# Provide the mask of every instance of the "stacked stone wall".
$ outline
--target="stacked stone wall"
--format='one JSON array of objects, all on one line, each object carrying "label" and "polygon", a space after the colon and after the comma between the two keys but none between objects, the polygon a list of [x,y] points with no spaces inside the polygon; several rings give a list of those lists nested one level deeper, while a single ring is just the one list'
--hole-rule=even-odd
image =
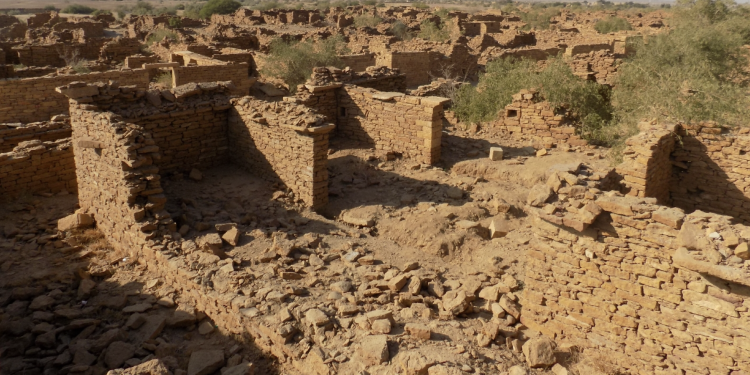
[{"label": "stacked stone wall", "polygon": [[222,110],[216,110],[209,106],[196,109],[190,109],[178,112],[158,114],[134,121],[146,131],[150,133],[151,137],[160,150],[161,157],[153,162],[158,167],[161,173],[182,172],[189,172],[192,168],[205,169],[228,163],[227,114],[226,107]]},{"label": "stacked stone wall", "polygon": [[152,162],[158,158],[158,147],[148,133],[138,125],[126,122],[118,115],[108,112],[100,112],[96,106],[71,100],[71,119],[77,180],[79,188],[78,200],[82,211],[93,216],[97,224],[97,228],[102,231],[115,249],[127,254],[137,254],[149,238],[153,238],[159,231],[167,233],[176,230],[176,226],[165,210],[166,198],[161,187],[159,169]]},{"label": "stacked stone wall", "polygon": [[172,68],[173,80],[173,85],[178,86],[190,83],[226,81],[231,81],[235,86],[232,93],[238,95],[244,95],[248,94],[252,82],[248,77],[248,64],[244,63],[239,64],[177,67]]},{"label": "stacked stone wall", "polygon": [[69,106],[67,97],[55,91],[56,87],[77,81],[92,83],[114,80],[123,85],[135,85],[139,88],[147,89],[149,84],[148,71],[140,69],[140,70],[111,71],[107,72],[49,77],[44,77],[16,80],[6,80],[0,81],[0,95],[3,99],[0,103],[0,123],[9,123],[18,122],[25,123],[49,120],[51,116],[59,114],[67,114]]},{"label": "stacked stone wall", "polygon": [[126,56],[124,62],[124,66],[131,69],[139,69],[143,67],[143,64],[152,63],[156,63],[159,61],[158,56],[147,56],[137,55],[135,56]]},{"label": "stacked stone wall", "polygon": [[688,211],[699,210],[718,213],[730,216],[750,225],[750,129],[745,128],[731,130],[712,123],[702,123],[695,125],[682,125],[678,131],[679,139],[672,154],[674,164],[670,190],[673,204]]},{"label": "stacked stone wall", "polygon": [[443,54],[435,52],[420,52],[390,52],[379,54],[377,58],[377,65],[384,66],[393,69],[398,69],[407,76],[406,83],[408,87],[416,86],[429,83],[431,79],[430,74],[434,59]]},{"label": "stacked stone wall", "polygon": [[675,147],[676,135],[674,131],[676,126],[653,125],[649,123],[638,124],[642,132],[626,141],[626,147],[623,151],[623,163],[616,167],[617,173],[623,176],[624,193],[637,197],[651,197],[656,198],[660,204],[671,204],[670,191],[670,186],[672,174],[672,163],[669,157]]},{"label": "stacked stone wall", "polygon": [[[105,43],[100,50],[100,59],[108,61],[113,61],[120,62],[125,60],[129,56],[140,53],[142,45],[138,39],[130,38],[118,38]],[[137,66],[133,68],[141,68],[141,66]]]},{"label": "stacked stone wall", "polygon": [[253,173],[273,181],[281,181],[294,192],[295,198],[314,208],[325,206],[328,201],[328,174],[327,170],[328,134],[334,128],[333,124],[310,128],[299,127],[298,120],[288,117],[289,113],[297,112],[302,113],[307,110],[302,106],[288,102],[270,103],[246,98],[233,100],[235,109],[230,111],[228,126],[230,157],[232,162],[241,166]]},{"label": "stacked stone wall", "polygon": [[513,102],[505,107],[505,112],[500,114],[500,118],[492,125],[501,130],[514,135],[529,136],[542,143],[567,143],[571,145],[585,145],[587,142],[576,135],[576,129],[564,113],[558,113],[548,101],[541,101],[536,92],[532,90],[522,90],[519,94],[513,95]]},{"label": "stacked stone wall", "polygon": [[376,59],[375,54],[371,53],[363,54],[345,55],[339,56],[344,65],[350,67],[353,71],[358,72],[364,72],[366,68],[372,66],[376,64]]},{"label": "stacked stone wall", "polygon": [[61,139],[51,142],[43,142],[39,140],[23,141],[11,151],[0,153],[0,196],[2,200],[9,199],[22,195],[40,192],[53,193],[64,191],[76,193],[76,170],[73,161],[73,152],[70,139]]},{"label": "stacked stone wall", "polygon": [[601,213],[594,225],[581,232],[537,218],[533,226],[536,234],[526,253],[525,288],[522,299],[524,309],[521,320],[524,325],[554,338],[559,342],[577,345],[583,348],[596,347],[609,361],[630,372],[646,374],[730,374],[734,370],[750,368],[750,311],[750,292],[747,268],[743,260],[734,256],[733,265],[727,265],[727,257],[719,266],[707,259],[689,255],[696,247],[712,254],[733,254],[732,248],[750,241],[748,227],[727,225],[731,218],[699,212],[686,216],[678,209],[658,206],[653,198],[620,197],[615,195],[598,196],[588,192],[581,205]]},{"label": "stacked stone wall", "polygon": [[39,45],[16,47],[12,50],[18,55],[19,63],[28,66],[47,66],[62,67],[66,65],[66,63],[62,56],[62,44],[55,44],[53,45]]},{"label": "stacked stone wall", "polygon": [[399,93],[383,93],[370,89],[346,85],[340,91],[337,135],[369,145],[383,152],[397,152],[426,164],[432,164],[440,160],[440,149],[444,98],[407,96]]},{"label": "stacked stone wall", "polygon": [[34,140],[38,140],[44,142],[50,142],[65,138],[69,138],[71,134],[70,122],[66,119],[65,120],[44,122],[25,124],[0,124],[0,153],[10,152],[22,142]]}]

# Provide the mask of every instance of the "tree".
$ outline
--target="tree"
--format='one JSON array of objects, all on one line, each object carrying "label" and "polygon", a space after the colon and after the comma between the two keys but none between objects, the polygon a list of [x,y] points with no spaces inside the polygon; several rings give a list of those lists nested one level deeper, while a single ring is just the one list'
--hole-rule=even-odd
[{"label": "tree", "polygon": [[229,14],[233,13],[242,6],[239,2],[232,0],[209,0],[202,8],[200,12],[201,18],[210,18],[214,14]]}]

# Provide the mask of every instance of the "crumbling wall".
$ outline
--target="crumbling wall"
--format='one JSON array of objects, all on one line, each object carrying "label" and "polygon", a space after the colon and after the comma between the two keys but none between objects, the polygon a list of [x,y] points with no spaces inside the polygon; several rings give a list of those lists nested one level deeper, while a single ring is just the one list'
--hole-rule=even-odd
[{"label": "crumbling wall", "polygon": [[55,193],[63,190],[74,193],[76,189],[76,171],[73,161],[73,152],[70,139],[61,139],[51,142],[43,142],[39,140],[35,140],[20,142],[11,152],[0,152],[0,196],[2,200],[16,197],[22,194],[29,194],[39,192],[46,192]]},{"label": "crumbling wall", "polygon": [[589,192],[574,204],[569,199],[565,209],[579,207],[577,211],[596,212],[599,216],[592,226],[581,231],[548,222],[554,215],[537,215],[533,227],[537,234],[526,252],[526,276],[521,323],[556,339],[584,348],[595,347],[610,361],[631,372],[648,373],[728,374],[733,370],[750,368],[750,311],[750,286],[746,263],[750,228],[741,225],[729,226],[730,217],[698,212],[685,216],[681,210],[657,205],[654,198],[623,197],[611,194],[602,195]]},{"label": "crumbling wall", "polygon": [[233,100],[234,110],[230,111],[228,130],[231,161],[246,168],[253,173],[275,181],[281,181],[294,192],[295,198],[314,208],[325,206],[328,201],[328,174],[327,169],[328,133],[334,128],[334,124],[324,124],[322,116],[315,114],[305,107],[288,102],[278,102],[270,103],[245,97]]},{"label": "crumbling wall", "polygon": [[399,69],[401,73],[406,74],[406,84],[410,87],[425,84],[430,82],[430,71],[432,65],[432,60],[443,55],[437,52],[421,51],[414,52],[386,52],[378,55],[377,60],[377,65],[385,66],[392,69]]},{"label": "crumbling wall", "polygon": [[0,81],[0,95],[3,99],[0,103],[0,123],[9,123],[18,122],[25,123],[49,120],[52,115],[67,114],[69,106],[67,97],[55,91],[55,88],[76,81],[89,82],[89,83],[112,80],[118,81],[121,85],[135,85],[139,88],[147,89],[149,84],[148,71],[140,69],[139,70],[111,71],[107,72],[51,77],[42,77],[18,80],[8,80]]},{"label": "crumbling wall", "polygon": [[[140,53],[142,45],[139,39],[119,37],[105,43],[100,50],[100,59],[108,61],[114,61],[119,62],[125,60],[126,57]],[[142,66],[137,66],[134,68],[139,68]]]},{"label": "crumbling wall", "polygon": [[19,63],[28,66],[47,66],[62,67],[67,65],[62,55],[62,43],[49,45],[35,45],[14,47],[12,51],[18,55]]},{"label": "crumbling wall", "polygon": [[710,122],[693,125],[682,125],[677,131],[680,137],[672,154],[674,165],[670,189],[671,197],[674,205],[688,211],[699,210],[729,215],[750,225],[750,128],[731,130]]},{"label": "crumbling wall", "polygon": [[173,86],[178,86],[190,83],[225,81],[231,81],[235,86],[232,93],[238,95],[248,95],[251,84],[251,80],[248,77],[248,64],[244,63],[238,64],[217,65],[205,66],[196,66],[176,67],[172,68],[173,82]]},{"label": "crumbling wall", "polygon": [[45,142],[50,142],[65,138],[71,137],[71,130],[69,120],[65,118],[52,121],[24,124],[0,124],[0,153],[10,152],[22,142],[34,140]]},{"label": "crumbling wall", "polygon": [[617,172],[623,176],[624,193],[637,197],[655,197],[660,204],[671,204],[670,191],[670,186],[672,174],[672,163],[669,157],[675,147],[675,126],[654,125],[645,122],[638,125],[642,132],[628,139],[626,143],[626,147],[623,151],[623,163],[617,166]]},{"label": "crumbling wall", "polygon": [[541,101],[537,92],[533,90],[524,90],[513,96],[513,102],[505,107],[505,111],[498,120],[494,122],[494,126],[510,134],[519,135],[527,135],[543,143],[556,143],[563,142],[572,145],[585,145],[587,142],[576,135],[576,129],[564,113],[556,113],[555,109],[548,101]]},{"label": "crumbling wall", "polygon": [[578,45],[568,46],[565,51],[565,56],[574,56],[582,54],[587,54],[592,52],[601,51],[612,52],[613,46],[611,42],[601,43],[603,42],[591,42],[593,43],[576,44]]},{"label": "crumbling wall", "polygon": [[94,106],[82,103],[72,99],[70,108],[77,179],[79,188],[78,199],[82,211],[93,216],[99,230],[103,232],[115,249],[127,254],[137,254],[146,243],[147,239],[152,238],[159,232],[170,233],[176,231],[176,226],[165,209],[166,198],[161,187],[159,169],[152,163],[158,156],[159,149],[152,138],[141,126],[125,122],[120,116],[110,112],[101,112]]},{"label": "crumbling wall", "polygon": [[367,67],[374,66],[376,63],[376,57],[374,53],[368,53],[364,54],[360,54],[346,55],[338,56],[345,66],[349,67],[355,72],[361,72],[365,71]]},{"label": "crumbling wall", "polygon": [[133,56],[127,56],[124,61],[124,66],[131,69],[138,69],[143,67],[143,64],[152,63],[158,63],[158,56],[149,56],[135,55]]},{"label": "crumbling wall", "polygon": [[448,99],[435,97],[414,97],[392,92],[382,92],[350,85],[344,85],[339,94],[338,135],[369,145],[383,152],[397,152],[426,164],[432,164],[440,160],[440,148],[442,128],[443,103]]}]

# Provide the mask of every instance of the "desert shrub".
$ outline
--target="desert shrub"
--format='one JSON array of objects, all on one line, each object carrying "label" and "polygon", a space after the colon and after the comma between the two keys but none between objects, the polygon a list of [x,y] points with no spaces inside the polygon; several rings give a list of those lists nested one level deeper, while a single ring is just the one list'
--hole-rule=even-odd
[{"label": "desert shrub", "polygon": [[343,37],[339,35],[315,42],[307,41],[289,43],[281,39],[276,39],[270,43],[270,50],[265,60],[262,74],[281,79],[289,86],[290,91],[294,92],[297,86],[307,81],[314,67],[329,66],[344,67],[338,56],[348,53]]},{"label": "desert shrub", "polygon": [[72,4],[62,9],[61,13],[76,14],[90,14],[97,10],[96,9],[84,5],[76,4]]},{"label": "desert shrub", "polygon": [[152,4],[146,1],[138,0],[135,5],[129,7],[127,6],[118,6],[116,9],[117,16],[122,19],[126,14],[143,15],[176,15],[178,8],[182,6],[183,8],[185,7],[181,5],[170,7],[156,7]]},{"label": "desert shrub", "polygon": [[376,0],[362,0],[361,3],[362,5],[367,6],[376,6],[377,2]]},{"label": "desert shrub", "polygon": [[611,17],[607,19],[600,20],[594,25],[594,29],[598,32],[602,34],[608,34],[608,33],[626,30],[631,30],[632,28],[630,24],[626,19],[618,17]]},{"label": "desert shrub", "polygon": [[242,6],[239,2],[232,0],[209,0],[202,8],[200,12],[200,16],[205,19],[210,18],[214,14],[229,14],[233,13]]},{"label": "desert shrub", "polygon": [[92,13],[92,16],[105,15],[112,15],[112,12],[108,10],[104,10],[100,9],[95,11]]},{"label": "desert shrub", "polygon": [[284,7],[277,1],[273,0],[271,1],[263,1],[253,6],[252,8],[256,10],[261,10],[265,11],[273,9],[279,9]]},{"label": "desert shrub", "polygon": [[536,7],[526,11],[519,11],[519,15],[522,21],[526,23],[524,27],[525,30],[544,30],[549,29],[551,18],[561,15],[559,8],[548,8]]},{"label": "desert shrub", "polygon": [[158,85],[164,88],[172,88],[173,80],[172,74],[170,70],[169,72],[164,72],[154,77],[153,82]]},{"label": "desert shrub", "polygon": [[361,15],[354,18],[354,26],[358,28],[365,27],[370,27],[374,28],[378,26],[382,21],[380,17],[368,15]]},{"label": "desert shrub", "polygon": [[166,39],[171,42],[175,42],[179,39],[179,35],[175,32],[170,30],[164,29],[158,29],[149,35],[146,40],[146,44],[149,46],[162,41]]},{"label": "desert shrub", "polygon": [[648,43],[636,45],[636,54],[619,68],[612,100],[615,110],[615,122],[597,136],[602,140],[616,145],[637,131],[637,123],[644,118],[690,123],[712,120],[727,126],[747,126],[747,118],[750,114],[750,100],[747,95],[747,89],[750,78],[748,71],[748,52],[743,46],[750,43],[750,24],[743,9],[724,2],[712,0],[696,0],[680,3],[676,16],[671,19],[673,29],[648,38]]},{"label": "desert shrub", "polygon": [[406,25],[401,21],[396,21],[391,27],[390,31],[397,37],[404,41],[409,40],[413,38],[413,36]]},{"label": "desert shrub", "polygon": [[168,22],[169,26],[172,28],[180,28],[182,25],[182,21],[180,18],[174,17],[176,18],[170,18]]},{"label": "desert shrub", "polygon": [[426,3],[422,2],[416,2],[411,5],[414,7],[420,9],[428,9],[429,7]]},{"label": "desert shrub", "polygon": [[477,86],[465,85],[460,88],[456,96],[454,107],[456,113],[462,121],[473,122],[492,121],[512,101],[512,97],[522,89],[538,89],[540,95],[554,106],[567,109],[581,124],[582,133],[586,136],[597,131],[607,124],[612,115],[612,109],[609,103],[609,90],[604,86],[588,81],[583,80],[574,75],[570,67],[560,58],[553,58],[545,67],[540,69],[536,62],[531,60],[518,60],[510,58],[493,61],[487,64],[486,71],[480,78]]},{"label": "desert shrub", "polygon": [[67,65],[73,69],[76,73],[82,74],[86,74],[91,72],[91,71],[86,65],[87,60],[79,58],[75,58],[67,62]]},{"label": "desert shrub", "polygon": [[43,8],[46,11],[57,11],[57,8],[53,5],[48,5]]},{"label": "desert shrub", "polygon": [[446,28],[442,28],[431,21],[426,20],[421,23],[420,30],[418,37],[428,40],[440,42],[450,39],[450,32]]}]

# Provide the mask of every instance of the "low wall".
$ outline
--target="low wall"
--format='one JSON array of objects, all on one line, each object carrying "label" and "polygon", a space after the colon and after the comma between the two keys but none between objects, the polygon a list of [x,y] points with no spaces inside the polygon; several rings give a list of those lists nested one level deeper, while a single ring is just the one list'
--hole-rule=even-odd
[{"label": "low wall", "polygon": [[375,54],[371,53],[367,54],[362,54],[346,55],[338,56],[345,66],[350,67],[353,71],[358,72],[364,72],[366,68],[371,66],[376,65],[376,59]]},{"label": "low wall", "polygon": [[525,285],[521,323],[561,342],[585,348],[595,347],[607,360],[632,373],[651,374],[734,374],[733,370],[750,368],[750,311],[750,276],[744,260],[735,256],[729,260],[719,253],[732,254],[750,240],[750,228],[740,225],[731,226],[729,217],[697,212],[687,216],[680,210],[657,205],[654,198],[640,198],[588,193],[574,205],[564,204],[563,212],[585,211],[598,216],[591,227],[578,230],[562,224],[553,224],[559,217],[543,213],[538,209],[527,209],[535,217],[533,226],[536,236],[526,251]]},{"label": "low wall", "polygon": [[329,132],[334,128],[333,124],[306,128],[299,125],[301,120],[303,126],[307,121],[323,123],[323,116],[311,114],[301,117],[294,116],[295,111],[309,112],[304,107],[287,102],[270,103],[245,97],[241,99],[233,99],[234,110],[230,111],[228,126],[230,158],[233,163],[243,166],[253,173],[275,181],[281,181],[295,193],[296,199],[304,201],[308,206],[316,208],[324,206],[328,203],[328,180],[327,161]]},{"label": "low wall", "polygon": [[339,94],[338,135],[364,143],[386,152],[397,152],[426,164],[432,164],[440,160],[440,149],[442,130],[442,119],[444,98],[407,96],[399,93],[385,93],[355,86],[344,85]]},{"label": "low wall", "polygon": [[178,86],[190,83],[226,81],[231,81],[236,86],[232,93],[238,95],[248,95],[251,84],[251,81],[248,77],[248,64],[244,63],[238,64],[177,67],[172,68],[173,82],[173,86]]},{"label": "low wall", "polygon": [[70,139],[62,139],[52,142],[44,142],[36,140],[22,142],[10,152],[0,153],[0,196],[2,200],[16,197],[20,195],[41,192],[56,193],[64,190],[72,193],[76,193],[76,172],[73,160],[73,152]]},{"label": "low wall", "polygon": [[64,120],[43,122],[26,124],[0,124],[0,153],[10,152],[23,141],[38,140],[44,142],[56,141],[63,138],[69,138],[71,134],[69,119]]},{"label": "low wall", "polygon": [[554,108],[548,101],[541,101],[536,92],[531,90],[524,90],[513,96],[513,102],[505,107],[505,111],[498,120],[494,122],[493,126],[509,134],[530,136],[542,143],[550,143],[554,144],[562,142],[572,145],[584,145],[588,143],[576,134],[576,127],[570,122],[565,113],[556,113]]},{"label": "low wall", "polygon": [[430,74],[432,66],[432,59],[439,55],[443,55],[436,52],[389,52],[378,55],[377,65],[385,66],[392,69],[399,69],[402,73],[406,74],[406,83],[408,87],[422,85],[430,82]]},{"label": "low wall", "polygon": [[9,123],[18,122],[25,123],[49,120],[51,116],[59,114],[67,114],[69,106],[67,97],[55,91],[55,88],[76,81],[81,81],[89,83],[100,82],[106,82],[110,80],[118,81],[122,85],[135,85],[139,88],[147,89],[149,84],[148,71],[140,69],[136,70],[130,70],[51,77],[42,77],[18,80],[0,80],[0,123]]}]

